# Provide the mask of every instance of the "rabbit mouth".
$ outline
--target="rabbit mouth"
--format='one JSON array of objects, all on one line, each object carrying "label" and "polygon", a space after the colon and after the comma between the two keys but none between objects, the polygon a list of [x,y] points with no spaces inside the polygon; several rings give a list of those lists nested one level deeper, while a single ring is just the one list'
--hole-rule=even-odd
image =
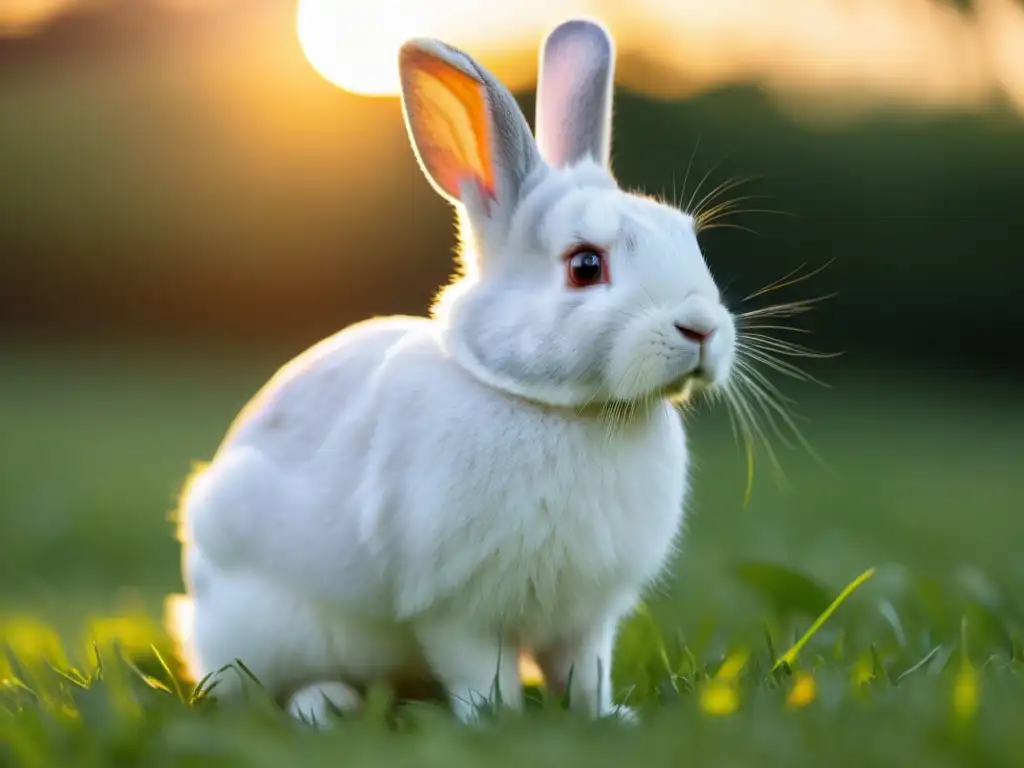
[{"label": "rabbit mouth", "polygon": [[701,365],[693,370],[671,381],[659,389],[662,395],[672,400],[685,400],[694,395],[704,392],[714,386],[714,379]]}]

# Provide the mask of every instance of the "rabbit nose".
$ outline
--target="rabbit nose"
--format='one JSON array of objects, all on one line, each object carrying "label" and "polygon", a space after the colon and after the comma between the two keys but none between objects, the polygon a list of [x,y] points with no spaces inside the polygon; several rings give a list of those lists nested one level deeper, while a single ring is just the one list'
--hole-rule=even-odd
[{"label": "rabbit nose", "polygon": [[675,327],[684,338],[692,342],[702,345],[706,344],[714,335],[717,330],[712,326],[705,326],[692,323],[685,325],[677,323]]}]

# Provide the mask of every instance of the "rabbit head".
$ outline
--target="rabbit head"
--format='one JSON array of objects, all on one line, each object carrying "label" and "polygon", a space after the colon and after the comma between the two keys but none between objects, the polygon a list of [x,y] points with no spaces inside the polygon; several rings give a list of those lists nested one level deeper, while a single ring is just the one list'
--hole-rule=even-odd
[{"label": "rabbit head", "polygon": [[549,405],[578,407],[615,401],[650,402],[727,381],[735,352],[736,330],[698,246],[693,218],[681,210],[620,188],[609,168],[610,156],[614,45],[605,28],[589,20],[570,20],[553,29],[541,48],[535,139],[512,94],[472,57],[435,39],[411,39],[402,46],[399,56],[403,112],[411,141],[422,170],[437,192],[456,206],[460,228],[460,274],[440,294],[433,310],[449,353],[479,379],[502,390]]}]

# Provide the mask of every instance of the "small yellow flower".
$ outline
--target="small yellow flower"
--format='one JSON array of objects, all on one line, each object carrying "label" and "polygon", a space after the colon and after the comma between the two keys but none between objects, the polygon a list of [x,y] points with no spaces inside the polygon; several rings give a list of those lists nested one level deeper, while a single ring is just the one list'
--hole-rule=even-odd
[{"label": "small yellow flower", "polygon": [[749,652],[745,649],[740,649],[728,656],[725,660],[715,676],[715,680],[726,681],[730,681],[735,679],[742,670],[746,663],[749,657]]},{"label": "small yellow flower", "polygon": [[745,649],[741,649],[728,656],[714,677],[701,688],[700,695],[700,705],[702,710],[708,714],[719,716],[728,715],[736,711],[739,706],[739,695],[735,685],[735,680],[745,665],[749,657],[749,652]]},{"label": "small yellow flower", "polygon": [[816,684],[814,678],[808,673],[801,672],[796,675],[793,684],[787,696],[787,703],[790,707],[799,708],[806,706],[815,700],[816,694]]},{"label": "small yellow flower", "polygon": [[711,680],[700,689],[700,706],[705,713],[717,716],[723,716],[731,714],[737,710],[739,705],[739,696],[733,684],[719,680]]},{"label": "small yellow flower", "polygon": [[960,720],[965,721],[972,719],[977,710],[979,703],[979,697],[978,693],[979,683],[977,672],[966,658],[958,670],[954,681],[953,704],[954,713]]}]

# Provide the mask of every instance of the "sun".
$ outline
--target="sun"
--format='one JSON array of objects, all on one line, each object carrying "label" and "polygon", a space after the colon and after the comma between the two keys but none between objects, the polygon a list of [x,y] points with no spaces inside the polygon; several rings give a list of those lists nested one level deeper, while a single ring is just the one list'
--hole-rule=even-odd
[{"label": "sun", "polygon": [[367,96],[396,96],[400,94],[397,50],[410,37],[434,37],[484,57],[500,50],[504,57],[501,74],[509,87],[526,84],[535,71],[535,46],[547,30],[570,15],[588,12],[595,0],[520,0],[503,4],[488,0],[299,0],[297,7],[297,33],[302,50],[313,68],[327,80],[351,93]]},{"label": "sun", "polygon": [[397,53],[401,44],[410,37],[450,34],[472,15],[479,15],[480,3],[460,0],[299,0],[297,14],[297,28],[300,44],[311,65],[326,79],[349,92],[369,96],[394,96],[400,92]]}]

